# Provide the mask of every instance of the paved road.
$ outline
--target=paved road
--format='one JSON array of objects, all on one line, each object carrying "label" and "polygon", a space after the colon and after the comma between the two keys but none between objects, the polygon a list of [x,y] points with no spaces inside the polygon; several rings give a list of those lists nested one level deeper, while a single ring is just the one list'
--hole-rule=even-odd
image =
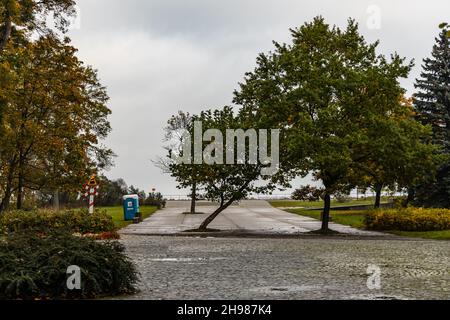
[{"label": "paved road", "polygon": [[[227,231],[247,232],[263,234],[282,235],[286,235],[301,234],[320,229],[321,225],[320,221],[314,219],[293,214],[274,208],[266,201],[254,200],[256,201],[243,201],[238,205],[232,206],[223,212],[210,224],[209,228]],[[197,209],[205,214],[187,215],[182,213],[189,210],[189,202],[183,201],[174,201],[168,203],[167,208],[156,213],[142,223],[137,225],[131,225],[121,231],[123,234],[136,235],[160,235],[175,234],[188,230],[198,228],[203,220],[217,208],[212,203],[200,203]],[[330,228],[345,234],[361,236],[386,236],[381,233],[358,230],[347,226],[331,223]]]},{"label": "paved road", "polygon": [[[304,239],[211,238],[132,236],[125,235],[121,241],[125,244],[129,256],[135,261],[142,275],[141,292],[134,296],[121,298],[126,299],[302,299],[450,299],[450,243],[445,241],[399,240],[388,239],[370,240],[364,237],[358,240],[308,238]],[[377,265],[381,270],[381,289],[369,290],[367,286],[367,269],[370,264]]]}]

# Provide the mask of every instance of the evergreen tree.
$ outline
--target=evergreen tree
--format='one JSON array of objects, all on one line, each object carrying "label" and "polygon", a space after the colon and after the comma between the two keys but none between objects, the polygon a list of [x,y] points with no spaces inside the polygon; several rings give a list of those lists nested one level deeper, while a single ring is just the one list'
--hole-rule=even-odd
[{"label": "evergreen tree", "polygon": [[423,124],[431,126],[433,131],[433,143],[440,147],[442,155],[446,159],[437,172],[436,177],[416,188],[415,193],[416,204],[424,206],[437,207],[450,207],[450,101],[450,39],[446,36],[449,32],[447,25],[441,32],[433,48],[431,58],[424,59],[423,69],[420,79],[417,80],[415,86],[418,91],[414,97],[414,104],[418,114],[418,117]]}]

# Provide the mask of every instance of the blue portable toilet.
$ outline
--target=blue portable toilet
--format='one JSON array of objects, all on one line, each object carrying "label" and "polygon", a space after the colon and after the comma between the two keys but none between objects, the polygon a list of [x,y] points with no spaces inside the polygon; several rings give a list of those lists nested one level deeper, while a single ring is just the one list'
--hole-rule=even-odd
[{"label": "blue portable toilet", "polygon": [[139,200],[139,196],[137,195],[127,195],[123,197],[124,221],[130,221],[139,216],[140,211]]}]

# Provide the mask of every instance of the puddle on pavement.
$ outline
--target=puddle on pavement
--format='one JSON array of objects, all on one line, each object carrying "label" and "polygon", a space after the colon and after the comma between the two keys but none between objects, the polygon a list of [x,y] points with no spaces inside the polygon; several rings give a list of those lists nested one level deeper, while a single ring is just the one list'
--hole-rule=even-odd
[{"label": "puddle on pavement", "polygon": [[269,287],[262,287],[250,289],[250,291],[261,293],[271,293],[275,294],[280,293],[291,293],[300,292],[317,291],[326,289],[330,289],[330,287],[316,286],[309,286],[306,285],[302,286],[289,286],[275,287],[277,286]]},{"label": "puddle on pavement", "polygon": [[149,259],[150,261],[157,262],[165,262],[182,263],[203,262],[214,261],[225,260],[229,260],[229,258],[223,257],[217,257],[215,258],[161,258]]},{"label": "puddle on pavement", "polygon": [[361,295],[351,296],[350,299],[353,300],[380,300],[378,301],[387,300],[395,301],[400,300],[410,300],[406,297],[389,295],[377,294],[379,295]]}]

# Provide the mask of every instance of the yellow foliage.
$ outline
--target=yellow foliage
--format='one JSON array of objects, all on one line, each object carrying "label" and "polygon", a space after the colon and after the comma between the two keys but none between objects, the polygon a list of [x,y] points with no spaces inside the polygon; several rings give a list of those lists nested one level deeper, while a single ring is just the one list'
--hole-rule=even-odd
[{"label": "yellow foliage", "polygon": [[410,208],[391,209],[387,210],[385,209],[375,210],[370,212],[366,215],[365,222],[366,226],[370,229],[377,230],[387,230],[410,231],[433,231],[450,230],[450,210],[446,209],[431,209],[408,207]]}]

